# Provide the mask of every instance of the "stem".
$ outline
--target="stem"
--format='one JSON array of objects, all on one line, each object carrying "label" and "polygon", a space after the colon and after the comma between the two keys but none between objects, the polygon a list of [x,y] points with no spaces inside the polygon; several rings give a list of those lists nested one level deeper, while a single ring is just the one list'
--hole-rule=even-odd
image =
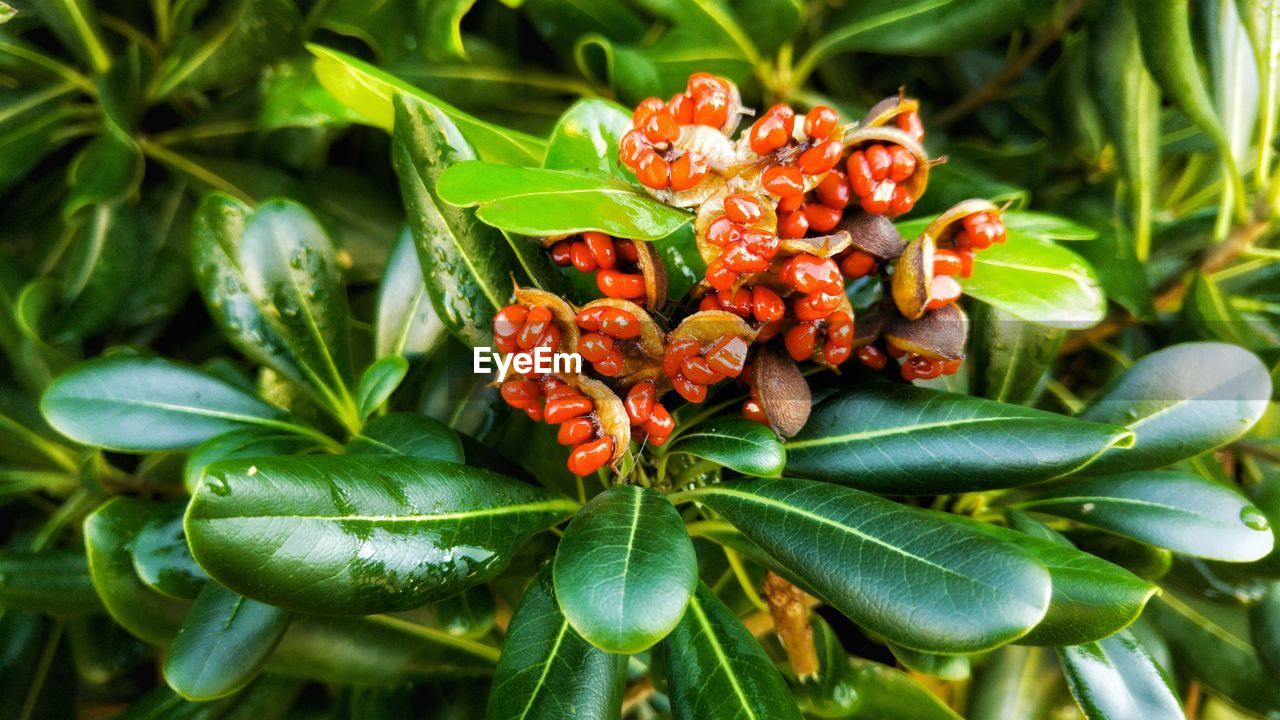
[{"label": "stem", "polygon": [[65,626],[64,621],[59,620],[54,625],[46,642],[39,659],[35,675],[31,682],[21,711],[18,716],[18,720],[30,720],[46,680]]},{"label": "stem", "polygon": [[66,501],[59,508],[41,527],[32,539],[30,548],[32,552],[40,552],[67,523],[97,501],[92,498],[87,488],[81,488]]},{"label": "stem", "polygon": [[725,546],[720,546],[739,585],[750,602],[759,610],[768,611],[770,606],[759,595],[753,586],[746,568],[739,554],[734,550]]}]

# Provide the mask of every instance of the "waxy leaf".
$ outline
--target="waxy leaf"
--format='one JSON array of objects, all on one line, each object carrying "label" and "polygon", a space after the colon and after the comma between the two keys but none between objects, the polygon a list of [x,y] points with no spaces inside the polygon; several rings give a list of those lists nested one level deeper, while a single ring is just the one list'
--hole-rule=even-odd
[{"label": "waxy leaf", "polygon": [[971,676],[971,663],[969,655],[948,655],[920,652],[888,643],[887,646],[895,658],[906,668],[913,672],[953,681],[965,680]]},{"label": "waxy leaf", "polygon": [[631,113],[617,104],[603,99],[589,98],[577,102],[562,115],[551,134],[543,167],[549,169],[605,174],[616,178],[624,176],[618,158],[618,144],[622,134],[631,121]]},{"label": "waxy leaf", "polygon": [[458,435],[451,427],[431,417],[409,413],[392,413],[369,421],[348,447],[347,452],[351,454],[389,454],[459,463],[464,463],[464,451]]},{"label": "waxy leaf", "polygon": [[169,649],[164,666],[165,679],[174,690],[189,700],[204,701],[234,693],[252,681],[288,627],[289,616],[286,611],[245,598],[211,581],[205,585]]},{"label": "waxy leaf", "polygon": [[479,206],[475,214],[486,223],[511,232],[534,236],[551,236],[597,231],[624,238],[660,240],[692,220],[689,214],[662,204],[625,182],[607,176],[567,171],[505,166],[476,161],[461,163],[451,168],[440,177],[439,194],[444,201],[457,206]]},{"label": "waxy leaf", "polygon": [[938,494],[1017,486],[1065,475],[1084,467],[1109,447],[1127,445],[1131,437],[1122,427],[1081,422],[1073,418],[972,397],[895,384],[875,383],[846,389],[817,404],[804,430],[786,444],[788,475],[844,484],[884,494]]},{"label": "waxy leaf", "polygon": [[1244,435],[1266,411],[1272,388],[1268,370],[1254,354],[1234,345],[1210,342],[1175,345],[1145,356],[1100,391],[1078,417],[1089,421],[1127,425],[1136,438],[1131,448],[1109,450],[1087,469],[1091,474],[1159,468],[1213,449]]},{"label": "waxy leaf", "polygon": [[208,466],[222,460],[276,456],[296,454],[317,447],[316,439],[281,432],[272,428],[246,427],[213,437],[198,446],[189,456],[183,471],[184,484],[188,492],[194,494],[201,481]]},{"label": "waxy leaf", "polygon": [[439,99],[368,63],[336,50],[316,45],[308,45],[308,49],[316,56],[315,73],[321,84],[350,110],[371,124],[389,131],[394,128],[396,115],[392,99],[398,95],[411,96],[438,109],[449,117],[482,159],[509,164],[538,166],[545,155],[545,141],[526,134],[488,124],[443,102]]},{"label": "waxy leaf", "polygon": [[445,329],[430,300],[411,231],[406,228],[392,249],[387,261],[379,288],[376,316],[374,350],[375,356],[401,355],[412,357],[427,353],[443,339]]},{"label": "waxy leaf", "polygon": [[1183,716],[1183,709],[1169,679],[1138,640],[1129,632],[1122,631],[1097,642],[1057,648],[1068,684],[1074,697],[1087,717],[1111,720],[1144,720],[1148,718],[1177,718]]},{"label": "waxy leaf", "polygon": [[134,567],[139,579],[150,588],[164,595],[185,600],[194,599],[208,582],[208,576],[195,562],[190,553],[183,530],[183,511],[185,502],[164,504],[165,512],[143,526],[131,543]]},{"label": "waxy leaf", "polygon": [[361,378],[356,393],[356,399],[359,417],[364,420],[377,411],[389,398],[403,380],[409,369],[409,363],[403,356],[391,355],[380,358],[367,368]]},{"label": "waxy leaf", "polygon": [[59,616],[75,616],[102,611],[102,603],[96,593],[84,552],[77,550],[47,550],[40,552],[0,552],[0,608],[5,616],[13,612],[29,610]]},{"label": "waxy leaf", "polygon": [[289,431],[296,429],[284,411],[199,370],[160,359],[121,356],[98,359],[79,366],[58,378],[43,395],[40,405],[47,420],[58,431],[82,443],[123,451],[151,451],[190,448],[213,436],[250,425]]},{"label": "waxy leaf", "polygon": [[653,490],[633,485],[618,485],[598,494],[582,508],[567,528],[556,551],[554,569],[556,596],[562,611],[579,635],[606,652],[632,654],[646,650],[667,635],[679,623],[697,581],[697,557],[680,515],[665,496]]},{"label": "waxy leaf", "polygon": [[1149,544],[1192,556],[1231,562],[1250,562],[1266,556],[1274,547],[1274,537],[1265,515],[1238,492],[1219,483],[1186,473],[1170,471],[1127,473],[1072,481],[1060,487],[1014,503],[1015,507],[1067,518]]},{"label": "waxy leaf", "polygon": [[176,36],[176,41],[168,56],[157,94],[163,97],[179,90],[192,89],[199,90],[236,85],[254,79],[263,66],[293,51],[297,46],[302,19],[296,3],[289,0],[229,0],[217,4],[215,13],[196,27]]},{"label": "waxy leaf", "polygon": [[243,595],[300,612],[355,614],[411,608],[455,594],[495,576],[527,538],[572,514],[578,504],[497,474],[452,463],[397,456],[351,455],[228,461],[211,467],[186,516],[187,537],[197,561],[218,581]]},{"label": "waxy leaf", "polygon": [[1025,321],[996,308],[976,302],[972,310],[973,326],[973,341],[970,353],[970,389],[973,394],[996,401],[1024,405],[1032,404],[1042,390],[1049,370],[1066,335],[1063,330]]},{"label": "waxy leaf", "polygon": [[929,652],[962,653],[988,649],[1023,636],[1044,617],[1050,598],[1050,574],[1031,553],[939,514],[920,511],[854,489],[800,480],[760,479],[709,486],[681,493],[680,499],[693,499],[715,510],[822,599],[863,626],[904,647]]},{"label": "waxy leaf", "polygon": [[972,277],[959,280],[965,294],[1028,321],[1054,327],[1077,329],[1089,327],[1101,321],[1106,315],[1106,300],[1095,270],[1079,255],[1050,241],[1011,231],[1006,243],[994,245],[975,257]]},{"label": "waxy leaf", "polygon": [[441,200],[436,188],[442,174],[454,164],[474,159],[475,154],[452,121],[437,107],[401,94],[395,99],[396,125],[393,135],[393,159],[429,294],[440,318],[452,333],[472,347],[492,344],[492,318],[511,298],[513,276],[518,283],[524,277],[514,253],[501,233],[477,220],[475,210],[453,207]]},{"label": "waxy leaf", "polygon": [[772,476],[780,474],[786,464],[785,447],[774,432],[766,426],[743,418],[727,417],[718,417],[699,424],[682,433],[669,449],[667,453],[684,453],[712,461],[741,473],[758,476]]},{"label": "waxy leaf", "polygon": [[761,646],[733,612],[704,584],[699,582],[683,618],[663,644],[667,662],[667,677],[673,717],[677,720],[713,720],[751,718],[789,719],[800,720],[801,716],[782,678]]},{"label": "waxy leaf", "polygon": [[1267,592],[1262,599],[1249,610],[1249,623],[1250,635],[1259,660],[1264,668],[1269,672],[1273,679],[1280,680],[1280,581],[1274,581],[1269,584]]},{"label": "waxy leaf", "polygon": [[[711,36],[690,32],[681,28],[664,33],[654,42],[642,45],[633,45],[616,42],[601,34],[592,33],[578,38],[574,48],[574,57],[581,72],[595,83],[612,87],[617,97],[631,106],[650,96],[669,97],[672,93],[684,90],[689,76],[696,72],[706,72],[725,77],[740,84],[748,80],[752,69],[751,60],[744,55],[741,47],[720,35]],[[707,5],[711,3],[682,3],[672,6]]]},{"label": "waxy leaf", "polygon": [[615,717],[619,715],[626,676],[626,657],[601,651],[578,636],[557,605],[551,568],[547,567],[532,581],[512,619],[490,693],[486,718],[490,720],[517,720]]},{"label": "waxy leaf", "polygon": [[1007,228],[1015,230],[1022,234],[1045,240],[1058,241],[1088,241],[1098,237],[1098,232],[1093,229],[1068,218],[1048,213],[1025,210],[1007,210],[1000,215]]}]

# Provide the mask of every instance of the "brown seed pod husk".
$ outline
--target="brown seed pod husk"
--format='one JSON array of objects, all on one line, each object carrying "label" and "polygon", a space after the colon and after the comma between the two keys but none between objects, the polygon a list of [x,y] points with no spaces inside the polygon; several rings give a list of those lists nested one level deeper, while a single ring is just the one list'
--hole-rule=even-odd
[{"label": "brown seed pod husk", "polygon": [[894,223],[882,215],[868,213],[859,210],[847,212],[838,226],[839,230],[849,233],[851,237],[851,246],[875,257],[882,261],[896,259],[903,253],[905,244]]},{"label": "brown seed pod husk", "polygon": [[913,98],[907,98],[904,91],[900,89],[899,95],[886,97],[874,105],[858,126],[863,127],[871,127],[890,126],[899,115],[919,110],[919,101]]},{"label": "brown seed pod husk", "polygon": [[898,185],[904,185],[910,190],[912,197],[919,199],[926,191],[931,163],[923,147],[909,135],[895,127],[877,126],[875,127],[860,127],[845,136],[845,148],[847,152],[857,151],[873,144],[893,144],[900,145],[907,149],[916,159],[916,168],[911,176]]},{"label": "brown seed pod husk", "polygon": [[857,350],[867,346],[878,340],[884,331],[887,319],[885,311],[878,307],[858,316],[856,320],[855,325],[853,349]]},{"label": "brown seed pod husk", "polygon": [[573,306],[558,295],[536,288],[523,288],[517,287],[515,291],[516,302],[528,306],[537,305],[544,306],[551,310],[553,318],[553,322],[560,332],[560,344],[556,351],[567,353],[576,352],[578,347],[579,332],[575,322],[576,312]]},{"label": "brown seed pod husk", "polygon": [[968,319],[962,309],[954,302],[928,312],[913,322],[901,317],[890,321],[885,332],[886,339],[900,349],[935,360],[953,360],[963,358],[965,345],[968,335]]},{"label": "brown seed pod husk", "polygon": [[797,238],[785,238],[780,240],[778,256],[786,256],[806,253],[821,257],[832,257],[842,252],[852,245],[852,235],[842,229],[830,234],[820,236]]},{"label": "brown seed pod husk", "polygon": [[645,306],[653,310],[660,310],[667,300],[668,288],[668,280],[666,267],[655,245],[651,242],[639,240],[633,240],[637,253],[637,264],[645,281]]},{"label": "brown seed pod husk", "polygon": [[730,312],[721,310],[703,310],[686,317],[679,326],[668,334],[668,344],[677,340],[692,339],[704,345],[714,342],[726,336],[737,336],[750,342],[755,340],[756,332],[744,319]]},{"label": "brown seed pod husk", "polygon": [[763,345],[758,348],[752,364],[752,385],[756,388],[761,407],[772,429],[782,437],[791,437],[799,433],[807,422],[812,408],[810,388],[807,381],[795,362],[788,356],[767,345]]},{"label": "brown seed pod husk", "polygon": [[611,464],[616,464],[627,452],[631,438],[631,424],[622,401],[606,384],[582,375],[559,376],[592,400],[595,414],[603,432],[614,439],[614,452],[611,458]]},{"label": "brown seed pod husk", "polygon": [[665,347],[662,332],[650,315],[641,307],[635,303],[624,299],[602,298],[588,303],[582,307],[581,311],[599,307],[610,307],[625,311],[635,317],[640,324],[641,334],[633,340],[616,341],[623,351],[623,370],[615,380],[621,385],[628,386],[645,378],[636,374],[655,369],[659,370]]},{"label": "brown seed pod husk", "polygon": [[987,212],[999,216],[1000,208],[988,200],[982,199],[969,199],[960,202],[945,211],[935,218],[922,232],[922,236],[927,236],[933,239],[936,247],[949,249],[954,247],[954,238],[963,228],[962,222],[965,218],[978,213]]},{"label": "brown seed pod husk", "polygon": [[[695,239],[699,253],[705,263],[709,263],[716,259],[721,252],[721,248],[709,242],[707,238],[711,225],[724,215],[724,199],[730,194],[727,190],[707,200],[699,207],[695,219]],[[777,226],[777,218],[773,203],[767,196],[757,193],[752,195],[757,199],[764,210],[760,221],[747,226],[754,229],[776,232]]]},{"label": "brown seed pod husk", "polygon": [[922,316],[930,299],[934,272],[934,258],[935,246],[932,238],[922,235],[908,244],[896,263],[892,279],[891,290],[892,297],[900,313],[908,320],[915,320]]}]

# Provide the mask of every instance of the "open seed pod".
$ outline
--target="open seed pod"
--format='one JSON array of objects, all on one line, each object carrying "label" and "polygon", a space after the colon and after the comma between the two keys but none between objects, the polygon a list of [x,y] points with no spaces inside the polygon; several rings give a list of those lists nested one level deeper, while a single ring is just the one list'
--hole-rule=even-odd
[{"label": "open seed pod", "polygon": [[945,211],[935,218],[923,231],[921,235],[931,238],[937,248],[949,249],[954,247],[954,239],[963,229],[963,220],[971,215],[986,212],[998,217],[1001,209],[989,200],[981,199],[969,199],[960,202]]},{"label": "open seed pod", "polygon": [[891,291],[892,297],[900,313],[908,320],[918,319],[925,313],[925,309],[931,299],[934,275],[934,263],[935,241],[927,235],[922,235],[908,244],[896,263],[892,279]]},{"label": "open seed pod", "polygon": [[666,302],[668,298],[668,280],[666,267],[655,245],[649,241],[633,240],[637,253],[637,263],[645,282],[645,307],[654,310],[659,310]]},{"label": "open seed pod", "polygon": [[560,343],[557,352],[576,352],[579,339],[579,332],[574,320],[576,312],[572,305],[559,296],[549,292],[535,288],[524,288],[516,287],[515,292],[516,302],[523,305],[532,306],[536,305],[546,307],[551,311],[554,323],[560,334]]},{"label": "open seed pod", "polygon": [[771,428],[782,437],[792,437],[800,432],[808,420],[812,406],[811,394],[807,380],[794,361],[786,355],[766,345],[762,345],[758,349],[752,363],[750,384],[756,389],[760,405]]},{"label": "open seed pod", "polygon": [[[736,145],[736,165],[727,173],[731,191],[758,194],[767,194],[762,185],[765,170],[774,165],[795,165],[801,154],[811,148],[830,141],[841,142],[847,146],[846,126],[838,125],[829,136],[819,142],[811,139],[803,132],[803,117],[798,117],[794,123],[791,142],[775,151],[764,155],[757,154],[750,146],[749,133],[743,132]],[[813,191],[827,174],[803,175],[805,192]]]},{"label": "open seed pod", "polygon": [[728,175],[732,174],[737,161],[735,145],[725,135],[713,128],[700,125],[685,125],[680,128],[679,136],[669,148],[659,153],[668,163],[673,163],[684,154],[696,153],[706,165],[708,172],[695,186],[685,190],[679,190],[669,187],[657,189],[642,185],[646,193],[663,203],[674,207],[687,208],[699,206],[709,198],[724,192]]},{"label": "open seed pod", "polygon": [[850,246],[867,253],[882,261],[897,259],[904,252],[905,244],[894,223],[882,215],[868,213],[850,208],[837,227],[837,232],[847,232],[850,236]]},{"label": "open seed pod", "polygon": [[[720,255],[721,248],[710,242],[707,238],[713,223],[725,216],[724,199],[731,193],[723,192],[710,198],[699,207],[695,219],[695,239],[699,253],[705,263],[710,263]],[[775,232],[777,227],[777,218],[773,203],[761,197],[760,202],[762,213],[761,219],[746,226],[753,229]]]},{"label": "open seed pod", "polygon": [[669,333],[667,339],[668,343],[685,339],[693,339],[704,345],[712,343],[726,336],[737,336],[749,342],[754,341],[756,333],[746,321],[733,313],[721,310],[705,310],[694,313],[683,320],[678,327]]},{"label": "open seed pod", "polygon": [[906,97],[901,89],[898,95],[886,97],[874,105],[858,126],[864,128],[886,126],[892,126],[899,116],[911,112],[918,112],[919,108],[918,100]]},{"label": "open seed pod", "polygon": [[832,257],[846,250],[851,244],[853,239],[850,233],[838,228],[835,232],[827,235],[797,238],[784,238],[780,240],[778,255],[784,261],[786,256],[806,253],[821,257]]},{"label": "open seed pod", "polygon": [[906,133],[895,127],[877,126],[875,127],[860,127],[845,135],[845,146],[846,154],[860,150],[874,144],[889,145],[899,145],[905,148],[914,156],[916,162],[915,171],[898,185],[907,189],[913,198],[919,199],[926,191],[931,162],[925,152],[923,146]]},{"label": "open seed pod", "polygon": [[887,321],[887,314],[881,307],[876,307],[858,316],[855,323],[853,349],[857,350],[867,346],[878,340],[884,332]]},{"label": "open seed pod", "polygon": [[603,298],[588,303],[581,308],[580,312],[602,307],[612,307],[632,315],[638,322],[640,329],[640,335],[633,339],[614,341],[616,347],[622,351],[623,361],[621,373],[609,381],[621,387],[627,387],[644,380],[657,380],[661,374],[661,362],[664,350],[663,334],[653,318],[641,307],[633,302],[621,299]]},{"label": "open seed pod", "polygon": [[582,375],[558,376],[592,400],[594,407],[593,413],[603,433],[614,439],[614,451],[609,464],[616,464],[627,452],[631,438],[631,424],[622,401],[606,384]]},{"label": "open seed pod", "polygon": [[[811,358],[812,361],[825,367],[832,370],[836,370],[838,366],[827,362],[825,352],[827,337],[827,331],[825,328],[818,336],[818,342],[816,342]],[[847,296],[841,298],[840,303],[834,312],[844,312],[850,319],[854,319],[853,325],[855,338],[857,329],[858,321],[853,307]]]},{"label": "open seed pod", "polygon": [[905,351],[935,360],[954,360],[963,358],[965,345],[968,335],[968,318],[960,307],[953,303],[926,313],[918,319],[895,318],[889,322],[885,330],[885,337],[891,344]]}]

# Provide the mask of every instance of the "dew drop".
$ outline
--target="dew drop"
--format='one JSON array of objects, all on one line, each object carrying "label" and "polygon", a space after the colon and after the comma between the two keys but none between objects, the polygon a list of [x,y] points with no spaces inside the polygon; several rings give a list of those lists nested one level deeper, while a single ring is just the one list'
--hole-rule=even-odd
[{"label": "dew drop", "polygon": [[1270,525],[1268,520],[1264,514],[1257,508],[1253,506],[1245,506],[1240,513],[1240,517],[1243,523],[1248,527],[1254,530],[1263,531],[1270,529]]}]

